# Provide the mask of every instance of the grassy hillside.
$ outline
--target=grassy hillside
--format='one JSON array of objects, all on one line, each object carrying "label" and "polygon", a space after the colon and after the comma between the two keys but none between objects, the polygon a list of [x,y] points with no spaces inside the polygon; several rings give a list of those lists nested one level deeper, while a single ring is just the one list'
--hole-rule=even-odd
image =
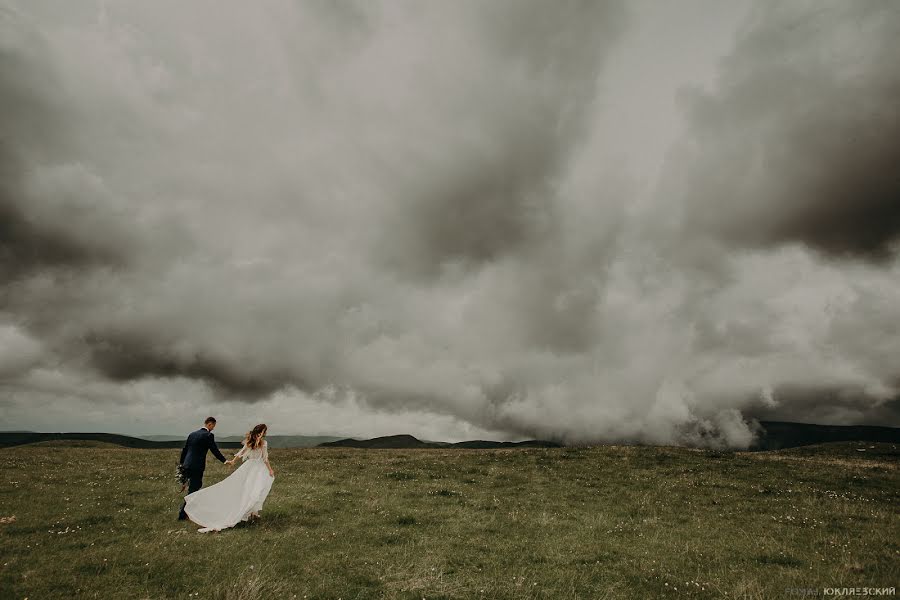
[{"label": "grassy hillside", "polygon": [[[787,598],[786,589],[832,586],[896,586],[900,581],[900,479],[898,445],[837,444],[777,452],[729,453],[653,447],[531,448],[508,450],[372,450],[321,448],[271,451],[276,480],[261,522],[214,534],[197,534],[195,526],[174,520],[180,500],[171,475],[178,451],[68,446],[51,443],[8,448],[0,451],[0,518],[0,545],[0,588],[3,598],[218,598],[222,599],[341,598],[631,598],[680,596],[694,598]],[[207,486],[225,476],[227,470],[216,463],[208,469]]]}]

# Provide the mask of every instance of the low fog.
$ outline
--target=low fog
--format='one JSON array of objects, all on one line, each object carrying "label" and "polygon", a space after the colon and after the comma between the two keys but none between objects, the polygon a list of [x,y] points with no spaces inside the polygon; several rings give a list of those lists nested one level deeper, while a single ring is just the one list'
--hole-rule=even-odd
[{"label": "low fog", "polygon": [[596,2],[490,1],[53,2],[0,0],[0,429],[186,432],[211,412],[225,434],[267,421],[273,433],[373,436],[406,432],[430,440],[546,438],[567,443],[632,442],[747,448],[761,418],[820,423],[900,425],[900,5],[892,0],[756,2]]}]

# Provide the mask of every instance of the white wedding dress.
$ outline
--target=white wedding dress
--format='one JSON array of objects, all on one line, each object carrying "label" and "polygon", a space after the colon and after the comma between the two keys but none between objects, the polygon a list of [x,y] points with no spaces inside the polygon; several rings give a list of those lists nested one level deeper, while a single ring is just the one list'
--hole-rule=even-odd
[{"label": "white wedding dress", "polygon": [[268,458],[267,443],[264,439],[261,448],[249,449],[245,444],[237,455],[243,459],[243,463],[235,471],[222,481],[187,495],[185,499],[185,511],[192,522],[202,526],[199,532],[217,531],[231,527],[242,521],[248,520],[251,514],[260,511],[274,481],[265,462]]}]

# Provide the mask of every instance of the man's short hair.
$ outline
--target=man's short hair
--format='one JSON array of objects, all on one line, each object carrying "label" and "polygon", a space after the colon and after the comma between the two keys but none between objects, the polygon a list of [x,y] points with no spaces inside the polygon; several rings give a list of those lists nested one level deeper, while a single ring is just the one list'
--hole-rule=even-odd
[{"label": "man's short hair", "polygon": [[205,425],[211,424],[215,424],[216,423],[216,419],[214,417],[210,416],[211,417],[207,417],[204,422]]}]

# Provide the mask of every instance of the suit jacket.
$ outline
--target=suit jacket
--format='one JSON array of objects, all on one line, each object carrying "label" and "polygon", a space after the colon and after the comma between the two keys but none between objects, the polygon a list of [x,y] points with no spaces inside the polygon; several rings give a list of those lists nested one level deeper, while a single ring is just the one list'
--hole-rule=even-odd
[{"label": "suit jacket", "polygon": [[200,472],[205,471],[207,451],[211,451],[216,458],[224,463],[226,460],[219,450],[216,444],[213,433],[208,431],[205,427],[191,433],[188,437],[181,453],[180,462],[185,469]]}]

